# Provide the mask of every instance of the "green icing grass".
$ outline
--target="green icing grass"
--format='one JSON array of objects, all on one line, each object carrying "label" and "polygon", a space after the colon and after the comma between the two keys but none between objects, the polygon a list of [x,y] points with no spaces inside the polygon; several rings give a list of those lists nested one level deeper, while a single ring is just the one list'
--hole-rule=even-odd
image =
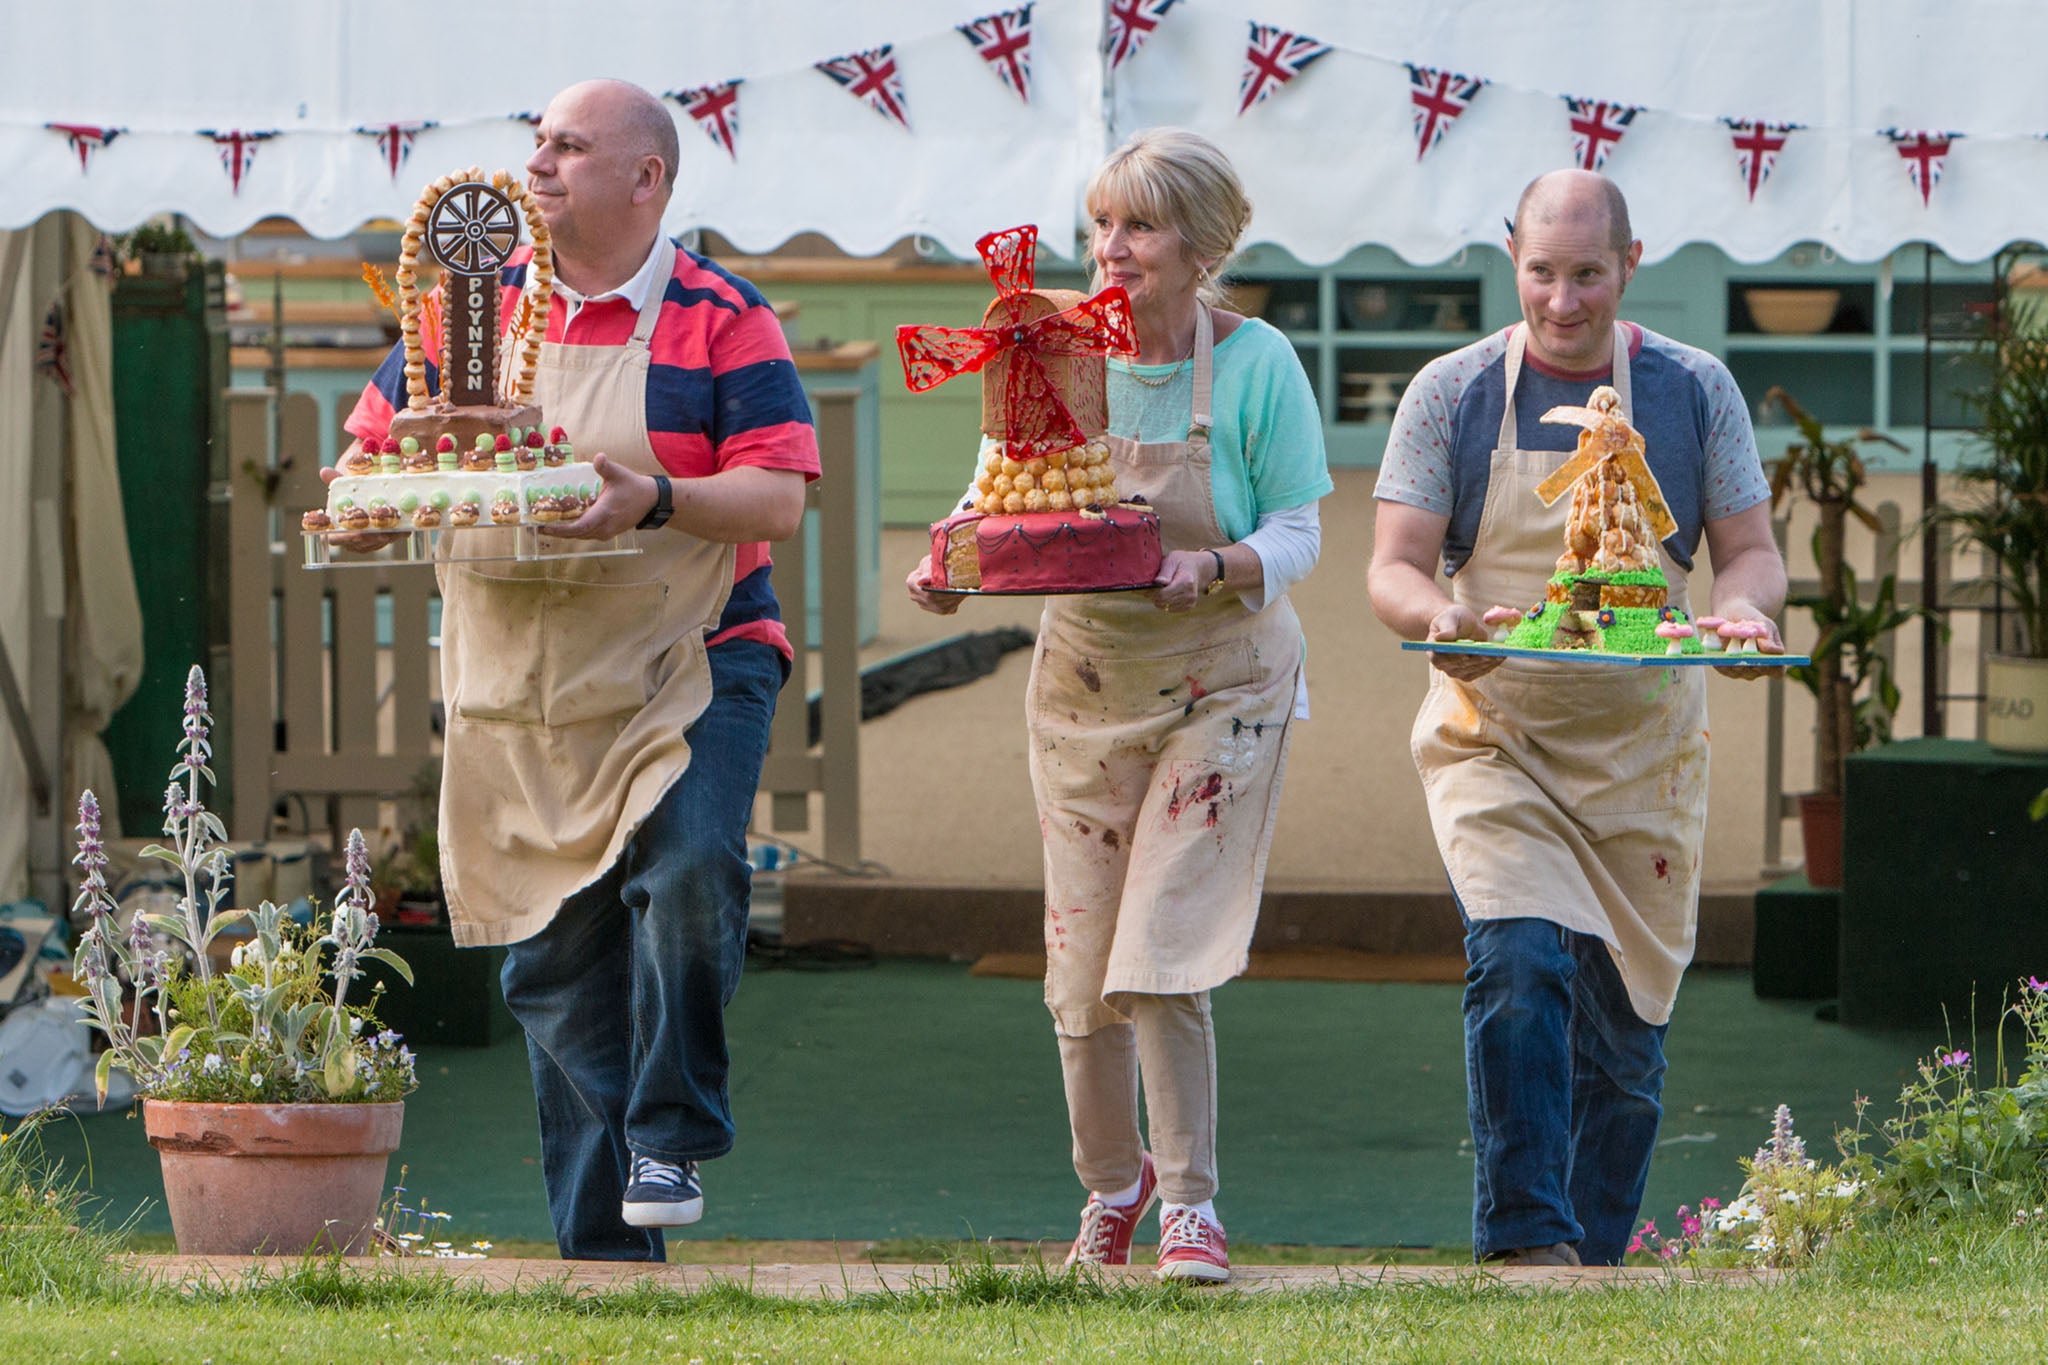
[{"label": "green icing grass", "polygon": [[1569,586],[1581,578],[1591,576],[1604,577],[1610,584],[1622,585],[1668,587],[1668,580],[1660,567],[1655,566],[1642,570],[1632,570],[1598,574],[1584,574],[1561,570],[1550,578],[1549,582]]},{"label": "green icing grass", "polygon": [[[1604,653],[1666,655],[1669,643],[1655,634],[1659,619],[1659,609],[1643,607],[1612,607],[1617,620],[1613,626],[1603,628]],[[1551,637],[1565,609],[1561,604],[1550,603],[1536,616],[1527,618],[1514,629],[1505,643],[1516,648],[1549,649]],[[1695,654],[1702,652],[1695,636],[1684,641],[1682,653]]]}]

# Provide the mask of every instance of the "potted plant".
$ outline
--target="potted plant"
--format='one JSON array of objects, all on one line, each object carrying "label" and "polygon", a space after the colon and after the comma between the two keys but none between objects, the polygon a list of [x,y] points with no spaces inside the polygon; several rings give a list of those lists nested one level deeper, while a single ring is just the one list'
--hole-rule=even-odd
[{"label": "potted plant", "polygon": [[1985,391],[1967,396],[1982,417],[1978,436],[1991,455],[1989,462],[1959,470],[1958,477],[1974,496],[1965,506],[1933,508],[1930,518],[1953,529],[1960,544],[1977,546],[1989,554],[1998,586],[2010,597],[2020,636],[2011,652],[1993,652],[1986,660],[1985,738],[1995,747],[2025,753],[2048,753],[2048,321],[2037,304],[2008,308],[1983,344],[1991,379]]},{"label": "potted plant", "polygon": [[1840,886],[1843,765],[1847,755],[1888,740],[1901,697],[1882,646],[1897,627],[1923,613],[1921,608],[1898,605],[1895,575],[1885,575],[1866,605],[1855,571],[1846,558],[1847,524],[1852,517],[1876,533],[1881,527],[1877,517],[1856,498],[1869,477],[1856,447],[1876,441],[1905,449],[1881,433],[1866,428],[1847,440],[1828,441],[1821,422],[1775,385],[1765,399],[1782,405],[1802,435],[1768,469],[1774,510],[1796,485],[1815,505],[1818,519],[1812,542],[1819,591],[1790,598],[1787,604],[1808,609],[1817,628],[1810,664],[1787,670],[1816,697],[1815,790],[1798,798],[1808,881],[1815,886]]},{"label": "potted plant", "polygon": [[[182,739],[165,802],[165,843],[143,851],[178,870],[184,889],[173,913],[138,913],[123,931],[108,887],[97,800],[89,790],[80,799],[77,864],[83,881],[73,914],[84,922],[73,971],[87,991],[86,1016],[107,1041],[95,1076],[102,1102],[111,1070],[126,1071],[143,1097],[147,1137],[160,1153],[169,1210],[179,1251],[188,1254],[298,1254],[318,1248],[359,1255],[371,1242],[389,1154],[399,1144],[404,1096],[415,1088],[414,1059],[395,1034],[376,1025],[374,991],[351,993],[367,960],[379,960],[410,982],[410,970],[399,956],[374,944],[379,922],[369,907],[369,858],[360,830],[347,839],[347,883],[325,923],[298,927],[284,909],[266,901],[252,910],[222,907],[229,870],[223,823],[204,804],[210,746],[205,678],[196,666],[188,676]],[[223,932],[232,926],[247,932],[225,957]]]},{"label": "potted plant", "polygon": [[123,240],[123,248],[128,257],[139,262],[144,275],[183,278],[188,271],[191,260],[197,253],[196,243],[180,222],[173,218],[168,221],[152,220],[139,226]]}]

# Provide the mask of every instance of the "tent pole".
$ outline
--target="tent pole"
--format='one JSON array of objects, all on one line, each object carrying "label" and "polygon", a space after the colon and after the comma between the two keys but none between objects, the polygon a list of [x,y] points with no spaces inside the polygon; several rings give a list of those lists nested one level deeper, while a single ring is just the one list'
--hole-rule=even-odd
[{"label": "tent pole", "polygon": [[[48,736],[48,768],[54,783],[61,784],[67,771],[65,741],[68,585],[70,573],[64,528],[68,518],[68,400],[56,384],[37,378],[32,390],[30,620],[29,652],[24,662],[23,691],[35,735]],[[27,857],[31,894],[54,908],[64,906],[66,857],[61,800],[53,800],[48,808],[31,813]],[[39,324],[42,310],[55,298],[69,276],[67,214],[50,212],[28,230],[35,234],[26,269],[33,319]]]}]

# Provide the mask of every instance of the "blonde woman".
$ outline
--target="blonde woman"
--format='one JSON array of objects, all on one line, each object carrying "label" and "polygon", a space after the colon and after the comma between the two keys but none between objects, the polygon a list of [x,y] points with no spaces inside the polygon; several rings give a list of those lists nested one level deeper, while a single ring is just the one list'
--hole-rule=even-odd
[{"label": "blonde woman", "polygon": [[[1131,298],[1139,351],[1108,366],[1109,439],[1118,491],[1144,497],[1159,515],[1167,555],[1150,593],[1049,598],[1041,621],[1027,700],[1033,785],[1045,844],[1047,999],[1059,1041],[1078,1177],[1089,1193],[1068,1263],[1128,1264],[1135,1229],[1155,1200],[1162,1200],[1158,1275],[1215,1282],[1228,1278],[1227,1240],[1217,1212],[1217,1087],[1209,992],[1245,969],[1294,720],[1307,716],[1302,629],[1285,592],[1314,566],[1320,549],[1316,502],[1331,490],[1316,402],[1291,343],[1267,324],[1223,309],[1218,279],[1239,246],[1251,209],[1235,171],[1215,145],[1190,132],[1160,128],[1135,135],[1099,168],[1087,189],[1096,287],[1122,286]],[[927,594],[928,561],[909,576],[910,595],[927,610],[952,611],[960,599]],[[1141,1080],[1151,1127],[1149,1151],[1138,1118]]]}]

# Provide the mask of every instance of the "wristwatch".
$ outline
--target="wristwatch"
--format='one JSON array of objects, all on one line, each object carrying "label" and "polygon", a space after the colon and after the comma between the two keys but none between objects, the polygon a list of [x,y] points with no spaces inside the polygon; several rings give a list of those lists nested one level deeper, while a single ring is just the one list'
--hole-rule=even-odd
[{"label": "wristwatch", "polygon": [[669,521],[673,513],[673,491],[671,479],[665,475],[653,475],[656,488],[655,502],[647,514],[637,525],[636,529],[646,530],[662,528]]},{"label": "wristwatch", "polygon": [[1226,568],[1224,559],[1219,550],[1212,548],[1207,551],[1215,561],[1216,571],[1214,579],[1203,588],[1204,595],[1212,595],[1222,590],[1225,585]]}]

